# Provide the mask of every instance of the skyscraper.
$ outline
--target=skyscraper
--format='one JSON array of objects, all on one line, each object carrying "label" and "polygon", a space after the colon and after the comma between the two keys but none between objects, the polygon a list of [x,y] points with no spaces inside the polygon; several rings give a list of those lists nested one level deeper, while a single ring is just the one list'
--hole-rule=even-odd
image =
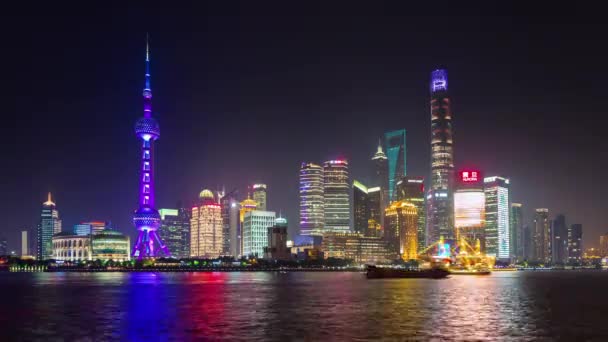
[{"label": "skyscraper", "polygon": [[144,103],[144,116],[137,121],[135,125],[135,132],[140,141],[141,147],[141,159],[139,179],[139,208],[133,213],[133,222],[136,228],[139,232],[138,237],[134,246],[132,255],[138,259],[149,257],[154,257],[158,255],[156,248],[157,244],[166,256],[170,255],[169,251],[161,239],[157,231],[161,223],[161,219],[159,214],[155,207],[154,176],[154,160],[153,156],[154,148],[154,142],[160,137],[160,130],[158,122],[152,116],[152,108],[151,104],[152,94],[150,83],[150,61],[149,46],[147,43],[146,50],[146,63],[145,86],[143,91]]},{"label": "skyscraper", "polygon": [[583,248],[582,241],[583,235],[583,231],[582,224],[572,224],[568,232],[568,262],[574,264],[579,264],[582,262]]},{"label": "skyscraper", "polygon": [[29,234],[28,230],[23,230],[25,231],[21,231],[21,256],[28,256],[29,254],[29,240],[28,236]]},{"label": "skyscraper", "polygon": [[494,256],[498,259],[505,261],[509,261],[511,256],[510,237],[510,223],[509,216],[510,212],[509,195],[509,179],[497,176],[484,178],[484,184],[486,215],[485,231],[486,245],[486,254],[490,256]]},{"label": "skyscraper", "polygon": [[239,208],[239,221],[237,238],[238,248],[238,255],[243,256],[243,239],[244,219],[246,213],[252,211],[257,210],[257,202],[250,198],[248,193],[248,197],[240,203]]},{"label": "skyscraper", "polygon": [[406,176],[406,132],[404,128],[403,130],[398,130],[385,133],[385,143],[388,160],[388,194],[389,202],[395,201],[394,194],[396,182],[402,177]]},{"label": "skyscraper", "polygon": [[430,187],[427,197],[427,243],[430,244],[438,241],[440,237],[449,240],[454,238],[453,195],[454,167],[454,160],[452,126],[452,116],[451,103],[448,93],[448,84],[447,71],[439,68],[431,73],[430,89],[431,95],[430,107],[431,113],[431,164]]},{"label": "skyscraper", "polygon": [[299,189],[300,201],[300,235],[315,235],[320,233],[324,226],[324,185],[323,168],[319,165],[312,163],[301,163],[299,178],[300,185]]},{"label": "skyscraper", "polygon": [[551,244],[551,260],[553,264],[562,264],[567,263],[568,259],[568,227],[566,224],[566,220],[564,215],[561,214],[556,216],[554,220],[551,221]]},{"label": "skyscraper", "polygon": [[382,187],[375,187],[371,188],[368,188],[367,197],[368,220],[367,231],[366,236],[373,237],[381,237],[383,233],[384,217],[385,213],[384,204],[387,202],[384,202],[383,197],[387,193],[380,188]]},{"label": "skyscraper", "polygon": [[422,251],[426,245],[426,212],[424,194],[424,177],[406,176],[397,181],[395,189],[395,199],[399,201],[405,201],[413,204],[417,207],[418,221],[418,228],[417,232],[418,244],[418,251]]},{"label": "skyscraper", "polygon": [[524,259],[525,236],[523,226],[523,218],[522,203],[511,203],[511,215],[510,219],[511,231],[511,254],[514,260],[521,261]]},{"label": "skyscraper", "polygon": [[418,245],[418,239],[417,235],[418,225],[417,209],[414,204],[404,201],[395,201],[386,209],[385,218],[385,233],[384,237],[392,251],[397,251],[404,261],[417,259]]},{"label": "skyscraper", "polygon": [[544,208],[535,209],[534,228],[532,232],[532,247],[533,251],[532,255],[532,260],[544,263],[550,262],[550,235],[549,228],[550,230],[548,215],[548,209]]},{"label": "skyscraper", "polygon": [[264,250],[264,258],[274,260],[287,260],[291,259],[291,254],[289,248],[287,248],[287,227],[288,229],[287,220],[284,218],[280,217],[275,219],[275,226],[268,228],[267,238],[268,246]]},{"label": "skyscraper", "polygon": [[91,235],[92,233],[92,227],[90,224],[86,223],[78,223],[80,224],[75,224],[73,227],[73,234],[79,236],[84,236]]},{"label": "skyscraper", "polygon": [[469,253],[479,244],[481,251],[486,252],[486,198],[483,187],[483,182],[480,171],[472,171],[468,170],[459,172],[457,187],[454,192],[454,215],[455,235],[458,239],[458,245],[461,251]]},{"label": "skyscraper", "polygon": [[600,236],[600,255],[601,257],[605,257],[608,256],[608,233],[607,233]]},{"label": "skyscraper", "polygon": [[353,180],[353,219],[354,231],[361,234],[366,235],[368,228],[369,213],[368,202],[368,188],[357,180]]},{"label": "skyscraper", "polygon": [[224,246],[225,254],[237,257],[240,249],[238,246],[239,240],[238,236],[239,218],[239,204],[236,195],[236,189],[222,197],[221,202],[222,209],[223,231]]},{"label": "skyscraper", "polygon": [[0,256],[3,255],[9,255],[8,246],[8,242],[6,238],[4,237],[0,237]]},{"label": "skyscraper", "polygon": [[324,225],[323,232],[333,231],[334,232],[348,232],[350,229],[350,189],[348,167],[348,162],[345,160],[331,160],[325,162],[323,167],[324,193]]},{"label": "skyscraper", "polygon": [[210,190],[204,189],[199,195],[200,204],[192,208],[192,213],[190,221],[190,257],[216,258],[222,255],[223,251],[223,223],[221,215],[221,208],[214,195]]},{"label": "skyscraper", "polygon": [[257,202],[258,206],[258,210],[266,211],[267,209],[267,188],[266,184],[255,184],[252,186],[253,194],[253,200]]},{"label": "skyscraper", "polygon": [[389,187],[388,164],[388,159],[386,155],[383,151],[382,146],[381,139],[379,139],[377,151],[372,158],[373,166],[373,173],[372,182],[375,187],[379,187],[381,192],[381,203],[380,201],[382,216],[383,217],[385,208],[389,203],[389,195],[388,191]]},{"label": "skyscraper", "polygon": [[37,254],[36,256],[38,260],[43,260],[52,258],[52,236],[61,232],[62,228],[61,220],[59,218],[59,213],[54,202],[52,201],[50,192],[49,191],[47,201],[43,203],[40,222],[38,226]]},{"label": "skyscraper", "polygon": [[159,209],[159,213],[161,217],[161,226],[160,231],[169,250],[174,258],[187,258],[190,256],[189,249],[189,240],[190,222],[189,215],[186,215],[186,210],[180,206],[177,207],[181,209]]},{"label": "skyscraper", "polygon": [[268,228],[275,226],[276,213],[271,211],[262,211],[254,210],[246,213],[245,212],[243,228],[243,256],[254,256],[262,259],[264,255],[264,248],[268,247]]}]

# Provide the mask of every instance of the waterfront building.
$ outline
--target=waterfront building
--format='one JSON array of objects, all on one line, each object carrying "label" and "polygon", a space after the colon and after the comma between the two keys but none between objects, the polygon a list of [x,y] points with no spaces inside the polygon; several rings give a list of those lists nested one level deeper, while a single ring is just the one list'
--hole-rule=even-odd
[{"label": "waterfront building", "polygon": [[[398,254],[390,249],[386,240],[378,237],[366,237],[359,233],[337,232],[324,233],[320,249],[325,259],[332,258],[351,260],[359,265],[368,264],[386,264],[390,263],[398,258]],[[315,251],[315,248],[311,248],[307,251]]]},{"label": "waterfront building", "polygon": [[418,227],[418,213],[416,205],[412,203],[404,201],[394,201],[385,211],[384,238],[387,242],[389,248],[393,251],[398,253],[403,260],[412,260],[417,259],[418,249],[418,239],[417,235]]},{"label": "waterfront building", "polygon": [[576,264],[582,262],[583,250],[583,245],[582,241],[583,235],[583,231],[582,224],[571,224],[568,233],[568,262]]},{"label": "waterfront building", "polygon": [[[478,243],[483,253],[486,249],[485,229],[486,219],[485,209],[486,211],[485,194],[482,188],[463,188],[455,190],[454,195],[454,209],[456,236],[459,242],[461,251],[465,251],[469,253]],[[461,242],[468,244],[468,249],[464,246],[460,245]]]},{"label": "waterfront building", "polygon": [[130,237],[115,230],[106,229],[90,236],[91,240],[91,251],[93,260],[101,260],[126,261],[130,260]]},{"label": "waterfront building", "polygon": [[239,214],[239,223],[237,241],[238,239],[238,256],[243,256],[243,236],[244,222],[245,214],[252,211],[257,210],[257,202],[250,198],[248,193],[248,197],[240,203]]},{"label": "waterfront building", "polygon": [[485,214],[486,218],[485,226],[486,254],[497,258],[504,261],[510,261],[511,254],[510,239],[510,224],[509,179],[497,176],[484,177],[485,206],[486,206]]},{"label": "waterfront building", "polygon": [[511,206],[510,224],[511,248],[511,253],[513,260],[520,261],[525,259],[524,249],[525,243],[524,229],[523,222],[523,212],[521,203],[512,203]]},{"label": "waterfront building", "polygon": [[325,213],[324,206],[324,186],[323,167],[313,163],[302,163],[300,168],[299,181],[300,184],[299,189],[300,205],[299,209],[300,217],[300,234],[305,236],[314,235],[318,235],[322,232],[324,225],[324,217]]},{"label": "waterfront building", "polygon": [[245,212],[243,224],[243,256],[261,258],[264,256],[264,248],[268,246],[268,228],[275,226],[276,213],[272,211],[264,211],[255,210]]},{"label": "waterfront building", "polygon": [[92,227],[90,224],[82,223],[78,223],[80,224],[75,224],[73,227],[73,233],[74,235],[83,236],[91,235],[92,233]]},{"label": "waterfront building", "polygon": [[52,238],[54,234],[62,233],[62,225],[57,208],[51,197],[51,193],[49,191],[47,201],[43,203],[40,222],[38,226],[37,243],[37,251],[36,256],[38,260],[43,260],[51,258],[53,256],[52,247]]},{"label": "waterfront building", "polygon": [[134,245],[132,256],[138,259],[158,257],[158,249],[162,250],[165,256],[171,256],[169,252],[157,231],[161,224],[161,220],[160,215],[155,207],[154,158],[154,143],[160,136],[160,128],[158,123],[152,116],[152,106],[151,104],[152,94],[150,82],[150,59],[149,46],[147,43],[146,50],[146,61],[145,86],[143,91],[144,103],[144,112],[142,117],[135,123],[135,130],[136,136],[140,139],[141,155],[139,173],[139,204],[138,208],[133,215],[133,222],[138,232],[138,237]]},{"label": "waterfront building", "polygon": [[451,103],[448,92],[448,82],[447,71],[443,69],[437,69],[431,73],[430,91],[431,95],[430,107],[431,111],[431,164],[430,187],[427,197],[427,245],[433,244],[442,238],[448,241],[454,239],[453,185],[454,179],[454,160]]},{"label": "waterfront building", "polygon": [[369,216],[368,199],[368,188],[357,180],[353,180],[353,224],[354,232],[362,234],[367,236]]},{"label": "waterfront building", "polygon": [[532,252],[531,254],[532,260],[544,263],[550,262],[550,228],[548,216],[548,209],[544,208],[535,209],[534,226],[532,233]]},{"label": "waterfront building", "polygon": [[[389,196],[388,192],[389,186],[388,163],[388,158],[384,152],[382,146],[381,139],[379,139],[377,151],[371,159],[373,164],[373,171],[372,182],[375,188],[379,188],[381,192],[380,195],[381,197],[380,206],[381,204],[380,211],[382,214],[389,203]],[[379,221],[383,223],[383,220]]]},{"label": "waterfront building", "polygon": [[192,208],[190,223],[190,256],[202,258],[216,258],[222,255],[223,249],[223,223],[221,215],[221,208],[214,195],[210,190],[205,189],[199,193],[199,204]]},{"label": "waterfront building", "polygon": [[561,215],[557,215],[555,219],[551,221],[551,229],[550,227],[551,237],[550,247],[551,253],[551,259],[553,264],[563,264],[568,262],[568,227],[566,224],[566,220],[564,215],[560,214]]},{"label": "waterfront building", "polygon": [[405,176],[397,181],[395,189],[395,199],[398,201],[405,201],[413,204],[416,206],[418,215],[418,227],[417,231],[418,241],[418,251],[424,250],[426,246],[426,209],[424,191],[424,177],[412,176]]},{"label": "waterfront building", "polygon": [[252,185],[253,195],[253,200],[256,201],[258,210],[266,211],[267,209],[267,188],[266,184],[254,184]]},{"label": "waterfront building", "polygon": [[166,245],[173,257],[178,258],[187,258],[190,256],[189,247],[189,243],[190,219],[185,208],[175,209],[162,208],[158,210],[161,217],[161,223],[160,232],[164,239]]},{"label": "waterfront building", "polygon": [[605,234],[600,236],[600,251],[601,257],[605,257],[608,256],[608,233]]},{"label": "waterfront building", "polygon": [[385,192],[381,187],[375,187],[371,188],[368,188],[367,198],[368,220],[367,231],[365,234],[366,236],[377,237],[382,237],[383,233],[384,215],[384,207],[386,202],[384,202]]},{"label": "waterfront building", "polygon": [[240,223],[239,218],[239,214],[240,206],[236,196],[236,191],[235,189],[221,198],[221,203],[223,231],[223,244],[224,254],[236,257],[240,254],[239,233],[239,227]]},{"label": "waterfront building", "polygon": [[70,261],[74,262],[79,261],[88,261],[93,260],[91,245],[91,235],[75,235],[68,232],[62,232],[52,236],[52,258],[61,261]]},{"label": "waterfront building", "polygon": [[528,225],[524,225],[523,230],[523,260],[529,261],[534,259],[535,250],[534,237],[534,228]]},{"label": "waterfront building", "polygon": [[350,189],[348,167],[348,162],[345,160],[331,160],[325,162],[323,167],[324,201],[324,225],[322,232],[334,231],[335,232],[348,232],[350,229]]},{"label": "waterfront building", "polygon": [[388,162],[388,195],[389,203],[395,200],[394,192],[397,181],[406,175],[406,133],[405,128],[401,130],[397,130],[385,133],[385,143]]},{"label": "waterfront building", "polygon": [[280,217],[275,219],[275,226],[267,228],[267,236],[268,246],[264,248],[264,258],[271,260],[291,260],[291,252],[287,245],[287,230],[288,226],[287,221],[285,218]]},{"label": "waterfront building", "polygon": [[28,230],[23,230],[25,231],[21,231],[21,256],[28,256],[30,255],[29,246],[29,236],[28,238],[29,233]]}]

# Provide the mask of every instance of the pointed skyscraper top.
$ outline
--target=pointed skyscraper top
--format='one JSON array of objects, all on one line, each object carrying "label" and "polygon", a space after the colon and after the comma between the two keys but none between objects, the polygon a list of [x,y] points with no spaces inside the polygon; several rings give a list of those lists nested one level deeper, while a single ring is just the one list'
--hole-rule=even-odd
[{"label": "pointed skyscraper top", "polygon": [[146,36],[146,61],[149,62],[149,33],[147,33]]},{"label": "pointed skyscraper top", "polygon": [[372,160],[383,159],[387,159],[387,157],[385,153],[383,151],[382,145],[381,138],[379,138],[378,147],[377,146],[377,151],[373,157],[372,156]]},{"label": "pointed skyscraper top", "polygon": [[48,193],[48,198],[46,202],[42,203],[45,205],[50,206],[55,206],[55,204],[56,203],[52,202],[51,192]]}]

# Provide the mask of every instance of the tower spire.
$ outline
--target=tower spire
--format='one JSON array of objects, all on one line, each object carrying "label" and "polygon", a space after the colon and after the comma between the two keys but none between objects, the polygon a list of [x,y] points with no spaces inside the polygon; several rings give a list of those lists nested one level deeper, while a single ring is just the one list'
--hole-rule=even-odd
[{"label": "tower spire", "polygon": [[148,118],[151,117],[151,102],[152,94],[150,82],[151,75],[150,74],[150,57],[149,38],[149,34],[146,34],[146,52],[145,69],[146,67],[145,74],[145,87],[143,91],[144,101],[144,117]]}]

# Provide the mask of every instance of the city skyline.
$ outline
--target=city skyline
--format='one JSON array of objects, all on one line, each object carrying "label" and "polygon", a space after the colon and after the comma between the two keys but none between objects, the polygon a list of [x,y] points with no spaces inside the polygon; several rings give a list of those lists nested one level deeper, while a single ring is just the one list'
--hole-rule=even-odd
[{"label": "city skyline", "polygon": [[[391,130],[405,128],[408,133],[408,174],[427,176],[429,163],[428,138],[428,72],[439,66],[445,66],[450,73],[450,93],[454,99],[456,166],[474,165],[487,174],[501,174],[511,179],[510,198],[524,205],[524,225],[530,225],[534,208],[549,208],[551,214],[564,213],[570,223],[583,223],[585,246],[597,245],[597,237],[605,230],[597,213],[601,199],[593,200],[596,190],[587,192],[569,184],[567,170],[546,176],[545,160],[556,157],[564,147],[560,141],[544,142],[554,136],[541,132],[536,138],[522,137],[539,123],[564,109],[552,108],[546,91],[529,88],[517,93],[512,87],[524,71],[519,71],[509,80],[506,72],[495,66],[480,72],[455,58],[456,47],[442,60],[434,50],[428,51],[428,61],[412,59],[388,63],[399,72],[399,80],[373,81],[387,74],[372,65],[378,61],[374,57],[362,73],[347,78],[348,67],[339,71],[321,91],[310,89],[304,92],[311,103],[299,105],[303,95],[288,93],[293,100],[270,106],[251,99],[249,94],[261,94],[271,99],[274,93],[285,94],[275,87],[280,80],[315,85],[322,79],[322,71],[335,64],[331,61],[312,67],[311,77],[299,73],[285,80],[278,69],[271,73],[262,90],[253,88],[256,73],[245,72],[256,63],[243,61],[242,73],[205,73],[217,58],[234,50],[220,50],[209,33],[199,40],[194,34],[172,42],[175,33],[158,29],[151,31],[160,62],[154,66],[160,88],[155,101],[166,135],[157,150],[158,158],[171,165],[184,165],[188,170],[181,176],[166,166],[159,166],[158,207],[171,207],[179,199],[191,205],[202,188],[221,186],[244,188],[255,181],[268,184],[270,203],[286,203],[283,209],[271,204],[271,210],[282,210],[290,222],[290,234],[295,232],[298,213],[297,176],[300,163],[306,160],[325,160],[342,157],[348,160],[352,178],[369,185],[369,159],[375,150],[378,137]],[[46,70],[38,78],[26,72],[25,77],[49,90],[42,95],[43,103],[24,104],[17,112],[41,120],[40,125],[58,130],[54,135],[35,127],[36,138],[26,131],[25,120],[18,117],[14,131],[26,137],[13,136],[19,153],[38,156],[36,149],[43,140],[54,152],[54,160],[40,159],[46,167],[35,171],[10,150],[7,157],[16,170],[3,170],[3,178],[12,180],[3,193],[14,194],[4,206],[17,209],[9,217],[3,233],[9,238],[10,249],[18,249],[20,230],[37,225],[41,201],[49,190],[53,193],[66,229],[82,221],[98,218],[114,222],[120,231],[131,235],[130,215],[137,198],[133,160],[138,155],[136,141],[128,132],[139,114],[137,109],[141,70],[141,43],[145,32],[133,30],[130,34],[109,33],[106,41],[73,35],[56,42],[61,46],[75,41],[81,44],[67,60],[77,63],[60,67],[67,79],[59,89],[52,89],[57,71]],[[295,128],[302,122],[275,124],[280,112],[292,112],[296,118],[307,113],[312,121],[334,111],[341,118],[354,110],[354,117],[363,123],[347,122],[349,134],[335,134],[336,124],[330,122],[317,130],[316,139],[307,146],[296,141],[306,137]],[[220,118],[232,114],[244,123],[252,124],[246,117],[247,111],[253,111],[256,125],[272,124],[263,138],[265,155],[241,155],[228,157],[226,153],[254,137],[242,128],[233,128],[234,141],[219,141],[230,128]],[[112,62],[98,61],[99,71],[94,71],[100,84],[90,84],[86,95],[72,87],[84,76],[76,75],[88,60],[85,56],[100,47]],[[93,119],[108,114],[110,122],[101,132],[81,135],[69,127],[89,125],[83,114],[93,109]],[[190,52],[207,57],[206,63],[193,70],[194,75],[186,81],[176,82],[185,71],[178,61]],[[227,92],[218,100],[218,91],[205,86],[222,79],[222,74],[240,86],[234,96]],[[332,88],[341,89],[352,80],[358,81],[353,94],[339,101],[324,93]],[[494,84],[500,96],[483,88],[485,72],[511,84]],[[551,122],[562,132],[570,132],[576,140],[584,123],[568,127],[558,119]],[[490,107],[493,100],[503,104],[520,96],[527,96],[528,102],[495,109]],[[183,101],[202,88],[216,101]],[[43,64],[60,62],[51,49],[41,49]],[[583,165],[579,171],[583,189],[593,189],[584,177],[593,171]],[[501,59],[491,53],[483,57],[476,55],[486,68]],[[505,141],[488,143],[480,132],[490,131]],[[564,200],[572,193],[584,203],[590,203],[590,209]],[[191,143],[204,150],[200,159],[191,160]],[[244,109],[239,112],[233,104],[221,101],[236,97]],[[365,47],[346,42],[343,48],[366,52]],[[302,109],[316,102],[328,104],[316,111]],[[528,77],[543,79],[555,70],[550,69]],[[187,125],[200,113],[206,114],[192,129]],[[371,89],[371,84],[390,94],[389,100]],[[267,54],[261,51],[254,59],[260,67],[270,68],[259,61]],[[398,48],[380,41],[379,52]],[[497,148],[505,160],[486,157]],[[249,164],[246,177],[232,171]],[[356,95],[370,92],[369,102],[361,102]],[[513,122],[501,122],[500,115],[513,115]],[[289,148],[272,144],[277,138],[284,140]],[[28,88],[21,81],[17,81],[16,93]],[[51,113],[54,120],[38,117],[36,113]],[[334,50],[327,46],[318,46],[317,53]],[[110,165],[96,164],[101,155]],[[515,128],[523,130],[520,135],[506,132]],[[333,30],[338,37],[351,37],[346,33]],[[539,163],[535,151],[546,152]],[[240,60],[227,62],[222,66],[239,65]],[[223,142],[226,146],[218,152],[211,151]],[[119,43],[114,47],[108,42],[116,36]],[[202,80],[203,88],[188,83]],[[103,32],[88,32],[99,39]],[[104,103],[92,109],[93,104],[102,99]],[[80,168],[67,168],[66,165],[84,165]],[[299,63],[297,57],[284,63]],[[536,117],[527,128],[528,117]],[[537,117],[530,114],[543,108]],[[107,137],[113,144],[104,146]],[[578,159],[588,159],[584,152]],[[201,139],[199,128],[206,132]],[[80,97],[74,102],[63,100]],[[579,137],[578,144],[588,141]],[[179,96],[177,88],[186,92]],[[213,115],[223,109],[223,115]],[[90,191],[98,195],[91,199]]]}]

